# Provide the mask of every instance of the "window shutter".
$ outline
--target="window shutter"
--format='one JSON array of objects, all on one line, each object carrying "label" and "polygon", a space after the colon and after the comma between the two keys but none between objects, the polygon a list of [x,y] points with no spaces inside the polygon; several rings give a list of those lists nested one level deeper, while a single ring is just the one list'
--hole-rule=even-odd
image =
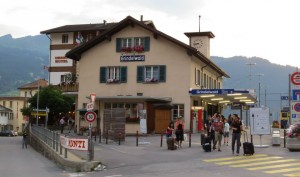
[{"label": "window shutter", "polygon": [[125,65],[124,67],[120,67],[120,82],[122,83],[126,83],[127,81],[127,68]]},{"label": "window shutter", "polygon": [[140,82],[144,82],[144,66],[137,66],[137,82],[139,83]]},{"label": "window shutter", "polygon": [[195,68],[195,85],[198,85],[197,80],[197,68]]},{"label": "window shutter", "polygon": [[150,51],[150,37],[145,37],[144,40],[145,42],[144,51]]},{"label": "window shutter", "polygon": [[116,52],[121,52],[121,38],[117,38],[116,41]]},{"label": "window shutter", "polygon": [[159,67],[159,82],[166,82],[166,67],[167,66],[163,65]]},{"label": "window shutter", "polygon": [[100,67],[100,83],[106,83],[106,67]]}]

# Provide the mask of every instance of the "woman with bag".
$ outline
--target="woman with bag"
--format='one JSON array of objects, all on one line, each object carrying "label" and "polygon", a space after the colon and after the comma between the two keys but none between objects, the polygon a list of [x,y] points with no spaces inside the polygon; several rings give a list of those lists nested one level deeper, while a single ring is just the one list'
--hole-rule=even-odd
[{"label": "woman with bag", "polygon": [[174,129],[174,123],[172,122],[170,122],[166,131],[166,137],[167,139],[171,137],[173,133]]},{"label": "woman with bag", "polygon": [[176,137],[176,141],[179,148],[183,147],[182,146],[182,142],[184,139],[184,125],[182,119],[181,115],[180,118],[179,116],[176,122],[176,127],[175,125],[176,129],[175,133]]}]

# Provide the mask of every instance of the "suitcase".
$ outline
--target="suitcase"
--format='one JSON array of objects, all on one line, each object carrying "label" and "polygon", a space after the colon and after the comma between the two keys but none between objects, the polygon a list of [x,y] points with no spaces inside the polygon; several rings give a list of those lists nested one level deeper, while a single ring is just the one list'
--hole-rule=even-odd
[{"label": "suitcase", "polygon": [[201,134],[201,144],[205,152],[211,152],[211,148],[212,150],[211,145],[211,138],[206,135],[207,134]]},{"label": "suitcase", "polygon": [[175,138],[171,137],[170,136],[167,140],[167,144],[168,150],[176,150],[177,148],[176,144],[175,143]]},{"label": "suitcase", "polygon": [[[253,155],[254,153],[254,147],[253,143],[249,142],[248,141],[248,136],[246,130],[244,133],[244,141],[243,145],[244,155]],[[246,135],[246,139],[245,137]]]},{"label": "suitcase", "polygon": [[212,147],[211,149],[211,143],[206,143],[202,145],[203,148],[205,152],[211,152]]}]

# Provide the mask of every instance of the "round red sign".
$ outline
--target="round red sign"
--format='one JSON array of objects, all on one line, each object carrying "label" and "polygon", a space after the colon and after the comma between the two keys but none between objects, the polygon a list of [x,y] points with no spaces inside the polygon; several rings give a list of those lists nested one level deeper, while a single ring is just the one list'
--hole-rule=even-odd
[{"label": "round red sign", "polygon": [[294,72],[291,76],[291,82],[295,85],[300,85],[300,72]]},{"label": "round red sign", "polygon": [[86,121],[91,122],[93,122],[97,117],[96,113],[94,112],[90,111],[85,113],[85,117]]}]

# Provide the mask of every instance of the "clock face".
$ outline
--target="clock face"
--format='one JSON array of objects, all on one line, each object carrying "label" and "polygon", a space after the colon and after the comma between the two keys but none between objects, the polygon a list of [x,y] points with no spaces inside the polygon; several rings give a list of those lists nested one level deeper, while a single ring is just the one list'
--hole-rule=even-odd
[{"label": "clock face", "polygon": [[204,42],[200,39],[196,39],[192,42],[192,46],[197,49],[199,49],[203,46]]}]

